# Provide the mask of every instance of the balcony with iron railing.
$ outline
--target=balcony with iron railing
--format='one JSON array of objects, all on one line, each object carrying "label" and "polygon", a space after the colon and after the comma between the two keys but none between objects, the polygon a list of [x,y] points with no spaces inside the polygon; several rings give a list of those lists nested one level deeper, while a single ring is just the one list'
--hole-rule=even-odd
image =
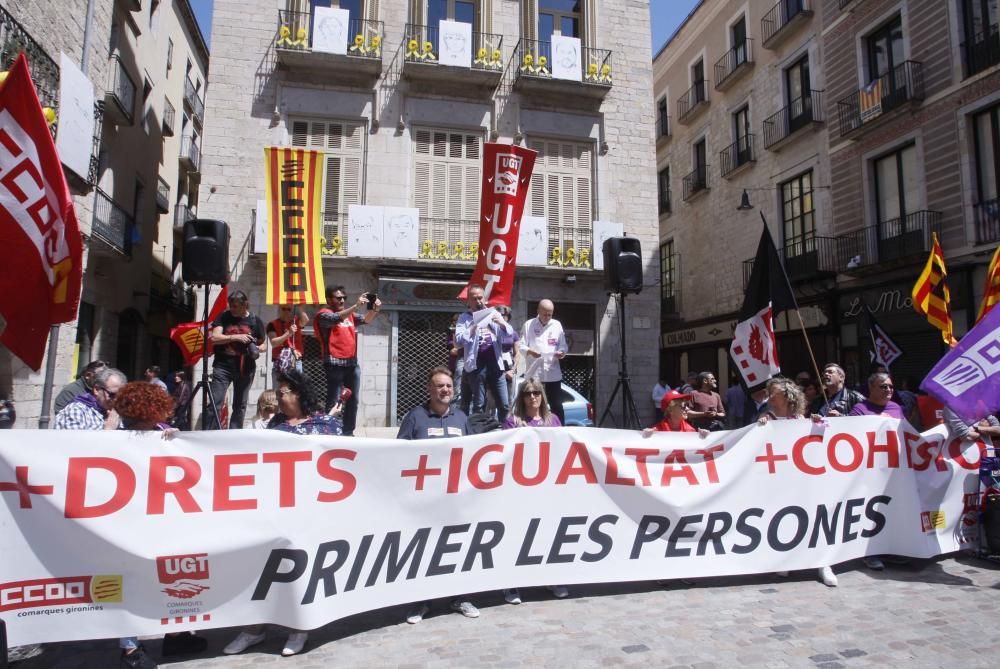
[{"label": "balcony with iron railing", "polygon": [[195,215],[191,212],[191,208],[185,204],[177,203],[174,207],[174,219],[173,226],[176,231],[183,231],[186,222],[195,218]]},{"label": "balcony with iron railing", "polygon": [[725,90],[738,80],[740,75],[753,67],[752,39],[745,39],[742,43],[735,45],[720,58],[714,66],[715,78],[715,89],[719,91]]},{"label": "balcony with iron railing", "polygon": [[280,10],[274,42],[276,57],[279,62],[294,69],[313,70],[319,69],[349,77],[368,79],[378,76],[381,72],[384,34],[383,22],[365,19],[350,19],[346,29],[334,19],[321,16],[318,22],[314,12],[304,12]]},{"label": "balcony with iron railing", "polygon": [[806,23],[813,14],[812,10],[807,7],[807,0],[780,0],[761,19],[762,46],[770,50],[778,47],[795,32],[795,27]]},{"label": "balcony with iron railing", "polygon": [[134,121],[134,115],[136,95],[136,86],[119,55],[115,54],[111,58],[111,63],[109,75],[110,79],[109,85],[105,95],[105,116],[118,125],[132,125]]},{"label": "balcony with iron railing", "polygon": [[977,244],[994,243],[1000,241],[1000,197],[980,202],[974,205],[974,216]]},{"label": "balcony with iron railing", "polygon": [[467,264],[475,262],[478,252],[479,230],[479,221],[454,219],[421,217],[419,227],[420,249],[417,258]]},{"label": "balcony with iron railing", "polygon": [[192,287],[186,287],[181,278],[173,279],[156,274],[152,274],[150,278],[150,306],[151,310],[157,309],[161,310],[165,309],[173,311],[179,314],[190,314],[190,318],[183,320],[188,320],[193,317],[194,297]]},{"label": "balcony with iron railing", "polygon": [[922,261],[931,249],[931,232],[940,233],[941,211],[921,210],[837,236],[838,267],[845,274],[865,274],[878,272],[894,267]]},{"label": "balcony with iron railing", "polygon": [[749,134],[740,138],[735,142],[720,152],[720,161],[721,177],[726,178],[731,178],[744,168],[753,164],[757,161],[755,134]]},{"label": "balcony with iron railing", "polygon": [[965,67],[966,77],[970,77],[989,68],[1000,64],[1000,24],[994,23],[981,32],[974,34],[972,39],[962,44],[965,57]]},{"label": "balcony with iron railing", "polygon": [[95,192],[94,212],[92,221],[91,232],[92,236],[100,240],[114,251],[126,256],[131,256],[133,235],[135,227],[133,215],[115,203],[110,196],[98,188]]},{"label": "balcony with iron railing", "polygon": [[552,42],[526,39],[521,38],[516,47],[511,65],[514,69],[514,87],[522,93],[534,93],[546,95],[571,95],[602,100],[612,88],[612,52],[608,50],[582,46],[578,55],[575,51],[555,55],[557,61],[553,61]]},{"label": "balcony with iron railing", "polygon": [[709,189],[708,180],[708,165],[704,165],[697,168],[683,178],[682,183],[683,188],[682,195],[684,201],[689,201],[698,195],[705,192]]},{"label": "balcony with iron railing", "polygon": [[696,117],[701,110],[707,107],[709,103],[708,94],[708,80],[702,80],[697,82],[678,99],[678,121],[683,124],[688,124]]},{"label": "balcony with iron railing", "polygon": [[44,107],[58,108],[59,90],[59,66],[30,34],[4,7],[0,5],[0,71],[8,71],[21,52],[25,53],[31,78],[36,88],[40,103]]},{"label": "balcony with iron railing", "polygon": [[785,107],[763,121],[764,148],[773,151],[777,151],[789,141],[801,130],[808,128],[815,128],[824,123],[825,117],[822,102],[822,91],[811,90],[807,95],[792,101]]},{"label": "balcony with iron railing", "polygon": [[199,91],[189,77],[185,79],[184,103],[191,113],[194,121],[200,126],[203,124],[204,110],[204,103]]},{"label": "balcony with iron railing", "polygon": [[924,100],[924,87],[922,63],[915,61],[905,61],[885,75],[874,80],[864,87],[837,102],[840,137],[860,136],[860,130],[875,127],[892,117],[891,113],[909,103],[915,103]]},{"label": "balcony with iron railing", "polygon": [[670,189],[660,189],[658,195],[658,211],[660,215],[672,212],[672,197]]},{"label": "balcony with iron railing", "polygon": [[478,32],[471,32],[471,44],[459,36],[447,35],[441,40],[438,27],[407,23],[401,48],[403,53],[403,75],[412,80],[450,82],[464,86],[483,86],[485,91],[491,93],[502,76],[505,66],[502,47],[502,35]]},{"label": "balcony with iron railing", "polygon": [[200,150],[194,138],[190,135],[184,135],[181,140],[181,144],[179,154],[180,165],[191,173],[198,173],[200,169],[200,159],[201,157]]},{"label": "balcony with iron railing", "polygon": [[169,209],[170,193],[170,186],[163,178],[158,176],[157,179],[156,202],[157,210],[161,213],[168,213]]},{"label": "balcony with iron railing", "polygon": [[[782,264],[791,283],[801,283],[833,277],[838,273],[838,238],[819,236],[812,232],[786,239],[785,245],[781,250]],[[743,280],[744,290],[747,286],[754,265],[755,257],[743,261]]]},{"label": "balcony with iron railing", "polygon": [[175,133],[175,109],[169,99],[165,99],[163,124],[162,131],[164,136],[173,136]]}]

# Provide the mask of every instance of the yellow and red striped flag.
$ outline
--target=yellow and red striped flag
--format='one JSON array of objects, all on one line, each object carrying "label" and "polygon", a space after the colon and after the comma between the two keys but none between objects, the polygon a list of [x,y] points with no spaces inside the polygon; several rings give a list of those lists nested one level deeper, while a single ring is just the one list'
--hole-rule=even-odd
[{"label": "yellow and red striped flag", "polygon": [[321,206],[323,154],[317,151],[286,147],[265,147],[265,163],[268,248],[266,304],[317,304],[325,301],[321,253],[321,239],[320,210]]},{"label": "yellow and red striped flag", "polygon": [[1000,300],[1000,246],[998,246],[987,269],[986,280],[983,297],[976,321],[978,323]]},{"label": "yellow and red striped flag", "polygon": [[912,299],[915,310],[926,317],[929,323],[940,330],[945,343],[953,347],[958,343],[953,336],[952,320],[950,314],[950,293],[945,281],[947,274],[942,250],[936,235],[932,233],[933,243],[931,253],[924,268],[912,290]]}]

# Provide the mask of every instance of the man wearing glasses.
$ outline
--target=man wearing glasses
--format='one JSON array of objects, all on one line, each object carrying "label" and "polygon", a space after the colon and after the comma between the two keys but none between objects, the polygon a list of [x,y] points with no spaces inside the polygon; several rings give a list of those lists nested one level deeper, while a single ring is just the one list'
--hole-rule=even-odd
[{"label": "man wearing glasses", "polygon": [[95,375],[92,387],[86,392],[79,395],[68,404],[57,414],[54,424],[54,430],[112,430],[119,429],[121,419],[112,407],[119,390],[127,381],[125,374],[115,368],[105,367]]},{"label": "man wearing glasses", "polygon": [[[343,422],[343,436],[353,436],[356,423],[360,384],[360,370],[357,358],[357,327],[370,323],[380,311],[381,301],[371,293],[362,294],[355,303],[346,306],[346,291],[343,285],[326,289],[327,306],[318,312],[314,320],[314,331],[321,344],[327,388],[326,407],[327,412],[336,404],[343,388],[349,388],[352,392],[344,407]],[[367,306],[367,310],[363,317],[356,312]],[[369,294],[376,299],[370,300]]]},{"label": "man wearing glasses", "polygon": [[53,410],[54,414],[58,414],[68,404],[79,395],[89,392],[92,388],[95,375],[100,371],[108,366],[106,362],[102,360],[93,360],[87,364],[83,371],[75,381],[63,387],[55,399]]},{"label": "man wearing glasses", "polygon": [[886,372],[877,372],[869,377],[868,381],[869,395],[868,399],[858,403],[849,412],[848,416],[860,416],[871,415],[886,416],[900,419],[904,417],[902,407],[891,399],[894,389],[891,377]]}]

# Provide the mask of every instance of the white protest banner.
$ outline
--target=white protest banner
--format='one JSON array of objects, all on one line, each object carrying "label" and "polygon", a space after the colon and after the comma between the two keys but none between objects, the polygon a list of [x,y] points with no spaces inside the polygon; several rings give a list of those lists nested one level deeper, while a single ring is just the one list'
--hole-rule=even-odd
[{"label": "white protest banner", "polygon": [[472,25],[468,23],[445,20],[440,20],[439,25],[440,46],[439,51],[439,62],[443,65],[470,68],[472,63]]},{"label": "white protest banner", "polygon": [[56,148],[62,163],[85,180],[89,175],[92,152],[95,120],[94,107],[95,98],[93,84],[71,58],[61,52],[59,73],[60,99],[56,144]]},{"label": "white protest banner", "polygon": [[812,568],[879,553],[926,557],[957,550],[974,530],[978,447],[944,439],[942,431],[917,434],[908,424],[884,417],[832,418],[820,426],[805,420],[780,421],[702,437],[695,433],[657,433],[646,439],[637,432],[588,428],[519,429],[444,440],[410,441],[308,436],[254,430],[183,433],[169,441],[157,433],[102,432],[2,431],[0,435],[0,609],[12,644],[139,635],[270,622],[305,631],[354,613],[432,598],[521,586],[698,577]]},{"label": "white protest banner", "polygon": [[314,20],[312,44],[312,50],[343,55],[347,54],[349,38],[348,34],[350,19],[350,12],[346,9],[327,7],[314,7]]},{"label": "white protest banner", "polygon": [[359,205],[350,205],[349,210],[348,241],[348,247],[351,257],[383,257],[384,218],[385,210],[382,206]]},{"label": "white protest banner", "polygon": [[552,74],[553,78],[582,81],[581,57],[581,42],[579,38],[553,35],[551,39],[552,53]]},{"label": "white protest banner", "polygon": [[518,241],[518,262],[523,265],[546,266],[548,259],[548,227],[545,217],[523,216]]}]

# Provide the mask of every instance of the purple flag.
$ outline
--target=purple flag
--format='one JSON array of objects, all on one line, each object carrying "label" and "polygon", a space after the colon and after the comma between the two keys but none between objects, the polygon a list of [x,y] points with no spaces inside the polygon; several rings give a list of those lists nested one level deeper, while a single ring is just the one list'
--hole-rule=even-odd
[{"label": "purple flag", "polygon": [[961,339],[960,343],[942,358],[923,381],[920,387],[939,400],[968,422],[972,423],[1000,410],[1000,309],[993,309]]}]

